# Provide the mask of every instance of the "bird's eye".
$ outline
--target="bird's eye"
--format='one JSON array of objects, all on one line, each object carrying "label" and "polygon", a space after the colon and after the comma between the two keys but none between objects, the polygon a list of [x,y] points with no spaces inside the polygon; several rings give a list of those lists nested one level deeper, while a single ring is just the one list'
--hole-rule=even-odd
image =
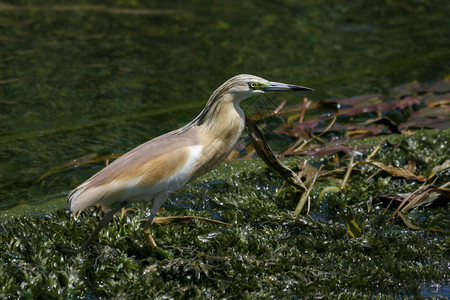
[{"label": "bird's eye", "polygon": [[258,85],[256,82],[252,82],[250,83],[249,84],[250,88],[255,89],[256,89]]}]

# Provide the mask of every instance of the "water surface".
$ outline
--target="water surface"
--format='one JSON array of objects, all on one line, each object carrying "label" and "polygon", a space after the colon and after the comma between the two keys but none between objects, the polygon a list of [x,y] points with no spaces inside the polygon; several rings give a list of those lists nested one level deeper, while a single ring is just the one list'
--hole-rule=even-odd
[{"label": "water surface", "polygon": [[[271,80],[313,87],[317,92],[306,96],[316,99],[384,92],[394,85],[416,79],[422,81],[437,80],[447,76],[450,55],[448,21],[449,3],[441,1],[378,2],[371,6],[355,1],[276,1],[262,4],[258,1],[166,1],[162,4],[157,1],[141,3],[119,1],[115,4],[92,4],[88,1],[68,3],[64,1],[37,1],[30,5],[25,1],[0,2],[0,211],[24,204],[39,204],[57,198],[62,203],[65,194],[99,169],[100,165],[83,169],[74,169],[53,175],[38,183],[37,179],[51,168],[88,154],[108,155],[122,153],[157,135],[181,126],[196,116],[214,89],[231,76],[241,73],[255,74]],[[300,102],[303,95],[271,95],[274,104],[286,99],[289,103]]]}]

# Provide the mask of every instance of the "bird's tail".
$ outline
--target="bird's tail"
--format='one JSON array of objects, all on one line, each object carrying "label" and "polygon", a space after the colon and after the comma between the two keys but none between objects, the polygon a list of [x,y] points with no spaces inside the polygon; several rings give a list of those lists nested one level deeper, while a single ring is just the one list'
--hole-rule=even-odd
[{"label": "bird's tail", "polygon": [[105,195],[105,187],[99,187],[87,188],[86,183],[78,187],[71,192],[68,197],[69,209],[72,212],[78,212],[82,210],[99,202]]}]

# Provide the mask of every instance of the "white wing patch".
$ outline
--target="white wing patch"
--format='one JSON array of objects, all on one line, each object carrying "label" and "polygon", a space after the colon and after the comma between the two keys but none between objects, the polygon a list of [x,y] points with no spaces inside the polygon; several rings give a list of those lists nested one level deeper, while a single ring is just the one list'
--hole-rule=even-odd
[{"label": "white wing patch", "polygon": [[202,153],[203,147],[200,145],[196,145],[190,147],[189,157],[183,167],[174,174],[165,180],[161,182],[155,183],[151,188],[146,189],[146,193],[149,197],[148,202],[153,198],[152,195],[168,194],[172,192],[176,191],[185,185],[188,181]]},{"label": "white wing patch", "polygon": [[173,182],[173,186],[170,186],[168,192],[172,192],[177,190],[186,184],[193,172],[202,154],[203,147],[200,145],[190,146],[190,152],[188,160],[180,171],[169,178],[169,182]]},{"label": "white wing patch", "polygon": [[106,185],[95,187],[88,187],[89,181],[86,182],[73,191],[69,198],[70,208],[71,212],[76,212],[93,205],[99,203],[107,206],[117,201],[139,202],[142,201],[151,201],[157,197],[161,197],[177,190],[187,183],[202,153],[203,146],[198,145],[190,147],[189,157],[184,165],[177,173],[162,181],[157,183],[150,187],[143,187],[138,185],[144,176],[140,176],[129,181],[125,181],[115,180]]}]

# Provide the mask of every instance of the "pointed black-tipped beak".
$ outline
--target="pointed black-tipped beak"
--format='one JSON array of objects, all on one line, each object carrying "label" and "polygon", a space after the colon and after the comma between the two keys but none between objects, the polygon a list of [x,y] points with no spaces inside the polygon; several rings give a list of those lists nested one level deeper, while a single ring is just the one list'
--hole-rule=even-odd
[{"label": "pointed black-tipped beak", "polygon": [[306,87],[276,82],[268,82],[268,84],[264,89],[265,92],[272,92],[291,91],[314,91],[313,89]]}]

